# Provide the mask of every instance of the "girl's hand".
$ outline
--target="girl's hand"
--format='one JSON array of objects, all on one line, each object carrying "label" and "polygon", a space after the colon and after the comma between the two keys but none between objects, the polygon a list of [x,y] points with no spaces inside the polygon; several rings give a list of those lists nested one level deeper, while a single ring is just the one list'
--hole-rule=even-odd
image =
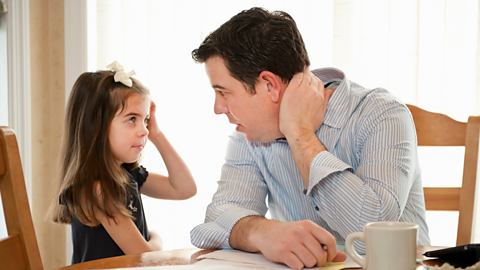
[{"label": "girl's hand", "polygon": [[151,140],[153,138],[155,138],[162,133],[158,126],[155,113],[156,113],[156,104],[152,101],[151,100],[150,107],[150,116],[147,128],[148,128],[149,132],[148,138]]},{"label": "girl's hand", "polygon": [[196,185],[192,175],[186,164],[167,139],[163,133],[158,127],[155,114],[156,110],[156,104],[151,100],[150,111],[150,121],[148,126],[149,134],[149,139],[155,146],[161,155],[167,169],[169,176],[162,175],[151,172],[149,172],[147,179],[140,189],[141,193],[154,198],[164,199],[179,200],[188,199],[196,194]]}]

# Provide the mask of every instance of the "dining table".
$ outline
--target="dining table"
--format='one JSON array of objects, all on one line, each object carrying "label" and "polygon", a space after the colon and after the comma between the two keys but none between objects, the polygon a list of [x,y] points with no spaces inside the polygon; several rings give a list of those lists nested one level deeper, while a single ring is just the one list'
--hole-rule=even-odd
[{"label": "dining table", "polygon": [[[73,270],[96,269],[109,269],[135,267],[156,266],[186,265],[193,264],[199,261],[198,257],[215,251],[195,248],[188,248],[184,249],[179,249],[149,252],[138,254],[120,256],[96,260],[75,264],[56,269],[59,270]],[[422,264],[430,266],[438,266],[442,265],[442,262],[424,257],[423,254],[428,251],[445,248],[447,247],[435,246],[423,246],[419,245],[417,248],[417,259],[418,265]]]}]

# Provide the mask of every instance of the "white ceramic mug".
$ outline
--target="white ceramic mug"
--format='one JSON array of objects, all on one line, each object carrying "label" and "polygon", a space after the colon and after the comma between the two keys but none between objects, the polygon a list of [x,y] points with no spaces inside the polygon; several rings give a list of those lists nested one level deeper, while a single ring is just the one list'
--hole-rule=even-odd
[{"label": "white ceramic mug", "polygon": [[[364,233],[359,232],[353,233],[347,236],[345,244],[346,249],[349,256],[366,270],[412,270],[416,268],[416,253],[417,241],[418,225],[412,223],[400,222],[373,222],[364,225]],[[366,249],[366,256],[362,258],[355,250],[353,244],[356,239],[364,241]]]}]

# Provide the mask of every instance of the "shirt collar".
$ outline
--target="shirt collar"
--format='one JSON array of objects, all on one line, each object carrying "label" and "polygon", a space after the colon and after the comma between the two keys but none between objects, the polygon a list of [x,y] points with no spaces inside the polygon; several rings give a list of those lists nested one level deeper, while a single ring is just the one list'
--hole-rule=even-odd
[{"label": "shirt collar", "polygon": [[341,70],[334,68],[321,68],[319,69],[312,70],[312,73],[318,77],[324,84],[328,83],[332,81],[339,81],[340,83],[333,94],[330,98],[328,104],[323,124],[339,129],[344,126],[351,112],[350,100],[348,97],[350,94],[350,83],[343,72]]}]

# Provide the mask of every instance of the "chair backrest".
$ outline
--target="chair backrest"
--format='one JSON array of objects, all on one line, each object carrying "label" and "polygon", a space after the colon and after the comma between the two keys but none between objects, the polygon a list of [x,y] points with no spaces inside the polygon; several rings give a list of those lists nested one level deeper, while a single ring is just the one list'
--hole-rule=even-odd
[{"label": "chair backrest", "polygon": [[0,189],[6,224],[8,233],[8,237],[0,240],[0,268],[12,270],[43,270],[43,267],[40,255],[35,233],[29,205],[25,185],[24,178],[16,136],[12,129],[2,126],[0,129]]},{"label": "chair backrest", "polygon": [[478,162],[480,129],[480,116],[470,116],[467,123],[457,121],[443,114],[429,112],[412,105],[407,105],[411,112],[414,120],[417,134],[418,146],[465,146],[462,187],[424,187],[426,210],[441,211],[459,211],[459,215],[456,246],[472,243],[472,228],[474,212],[474,204]]}]

